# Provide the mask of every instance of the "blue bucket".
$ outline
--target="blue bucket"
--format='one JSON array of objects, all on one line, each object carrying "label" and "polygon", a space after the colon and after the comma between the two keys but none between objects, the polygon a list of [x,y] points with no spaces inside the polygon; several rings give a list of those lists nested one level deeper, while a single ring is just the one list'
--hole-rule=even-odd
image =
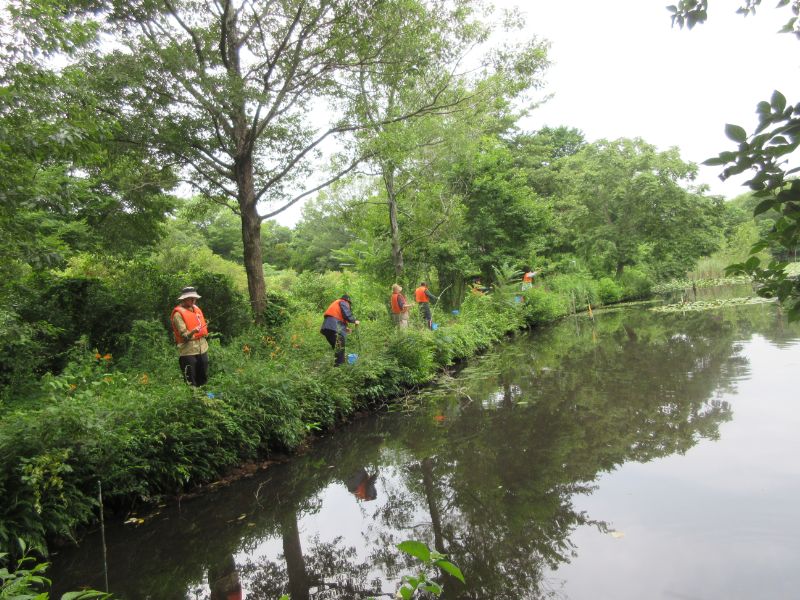
[{"label": "blue bucket", "polygon": [[431,329],[433,330],[437,330],[439,326],[439,324],[437,323],[431,323]]},{"label": "blue bucket", "polygon": [[347,360],[349,364],[354,364],[357,360],[359,355],[355,353],[351,353],[347,355]]},{"label": "blue bucket", "polygon": [[460,311],[456,309],[455,309],[451,311],[453,315],[457,315],[460,314]]},{"label": "blue bucket", "polygon": [[523,301],[523,297],[518,295],[514,297],[515,304],[516,303],[520,303]]}]

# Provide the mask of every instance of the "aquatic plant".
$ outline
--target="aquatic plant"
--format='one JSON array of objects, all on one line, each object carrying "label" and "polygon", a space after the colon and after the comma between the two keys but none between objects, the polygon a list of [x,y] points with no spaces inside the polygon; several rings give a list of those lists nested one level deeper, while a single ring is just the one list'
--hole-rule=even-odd
[{"label": "aquatic plant", "polygon": [[650,308],[652,312],[669,313],[692,312],[711,310],[736,306],[746,305],[761,304],[774,302],[777,300],[758,297],[740,297],[736,298],[720,299],[709,301],[701,301],[672,304]]}]

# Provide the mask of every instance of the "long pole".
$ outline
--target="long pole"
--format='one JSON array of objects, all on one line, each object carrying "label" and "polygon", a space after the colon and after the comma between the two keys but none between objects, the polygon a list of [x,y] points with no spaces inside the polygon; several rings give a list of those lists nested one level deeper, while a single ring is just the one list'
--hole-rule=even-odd
[{"label": "long pole", "polygon": [[431,321],[433,321],[433,312],[438,305],[438,303],[445,292],[451,287],[452,287],[452,284],[450,284],[443,289],[438,296],[436,301],[433,306],[431,310]]},{"label": "long pole", "polygon": [[107,560],[107,550],[105,533],[103,504],[102,485],[100,480],[98,480],[98,494],[100,513],[101,534],[103,558],[103,563],[105,586],[106,594],[109,590]]}]

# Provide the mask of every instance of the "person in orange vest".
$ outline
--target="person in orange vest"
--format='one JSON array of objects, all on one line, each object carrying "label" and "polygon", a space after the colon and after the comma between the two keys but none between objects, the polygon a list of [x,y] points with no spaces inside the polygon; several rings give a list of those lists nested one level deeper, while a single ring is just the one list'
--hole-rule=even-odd
[{"label": "person in orange vest", "polygon": [[415,299],[420,308],[420,313],[428,328],[430,329],[432,325],[432,315],[430,307],[430,301],[432,300],[437,301],[438,297],[432,294],[428,289],[426,282],[423,281],[415,291]]},{"label": "person in orange vest", "polygon": [[208,566],[208,583],[210,590],[209,600],[243,600],[243,593],[236,565],[235,560],[232,554],[228,554],[222,558],[219,562],[216,561]]},{"label": "person in orange vest", "polygon": [[200,297],[194,287],[184,287],[178,299],[179,303],[173,310],[170,319],[179,354],[179,365],[183,376],[186,383],[192,386],[202,386],[207,382],[208,376],[208,326],[202,311],[196,302]]},{"label": "person in orange vest", "polygon": [[359,322],[352,313],[350,296],[345,294],[338,299],[332,302],[324,314],[324,320],[320,332],[324,336],[334,350],[335,359],[333,364],[337,367],[345,362],[345,346],[346,336],[350,331],[346,324],[351,323],[357,326]]},{"label": "person in orange vest", "polygon": [[369,475],[365,468],[361,468],[358,472],[354,473],[346,482],[347,488],[358,500],[367,501],[371,501],[377,499],[377,492],[375,483],[378,476],[377,471],[374,475]]},{"label": "person in orange vest", "polygon": [[529,289],[533,286],[535,276],[537,275],[537,271],[533,271],[526,265],[523,269],[523,275],[521,287],[522,291]]},{"label": "person in orange vest", "polygon": [[392,318],[395,324],[401,328],[408,328],[409,312],[410,306],[402,294],[402,287],[397,284],[393,284],[392,288],[391,303]]}]

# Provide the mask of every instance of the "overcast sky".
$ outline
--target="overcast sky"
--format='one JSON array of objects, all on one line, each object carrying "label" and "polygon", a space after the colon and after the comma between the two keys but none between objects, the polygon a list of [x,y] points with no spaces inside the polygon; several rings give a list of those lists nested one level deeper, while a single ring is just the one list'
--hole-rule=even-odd
[{"label": "overcast sky", "polygon": [[[691,30],[672,28],[666,0],[533,0],[524,4],[529,32],[552,42],[549,56],[554,64],[546,74],[546,90],[555,96],[523,122],[526,129],[537,129],[544,125],[567,125],[581,129],[588,140],[640,137],[662,149],[677,145],[684,159],[699,163],[723,150],[734,149],[724,134],[724,123],[737,123],[751,133],[757,123],[755,109],[758,102],[769,98],[775,88],[780,90],[791,104],[800,101],[800,42],[794,36],[776,33],[791,16],[790,10],[773,8],[778,0],[767,0],[755,16],[744,17],[734,12],[743,0],[711,0],[708,21]],[[712,192],[732,197],[742,192],[745,176],[723,184],[718,178],[719,167],[701,167],[700,181],[709,184]],[[495,0],[496,7],[520,5],[510,0]]]},{"label": "overcast sky", "polygon": [[[791,14],[790,10],[772,8],[778,0],[767,0],[755,16],[742,17],[734,12],[744,0],[710,0],[709,21],[690,30],[673,29],[666,6],[671,0],[529,0],[524,3],[513,0],[493,0],[496,8],[519,6],[527,16],[527,32],[551,43],[549,55],[553,64],[545,75],[545,91],[554,97],[523,121],[525,130],[564,125],[581,129],[589,142],[602,138],[639,137],[663,150],[677,145],[684,159],[698,163],[733,146],[724,134],[724,123],[740,124],[751,134],[756,124],[755,107],[760,100],[768,99],[777,87],[791,104],[800,101],[800,42],[790,35],[776,33]],[[731,198],[743,192],[744,175],[723,184],[717,178],[719,167],[700,167],[700,182],[709,184],[711,192]],[[300,206],[277,217],[280,223],[290,225],[300,218]]]}]

